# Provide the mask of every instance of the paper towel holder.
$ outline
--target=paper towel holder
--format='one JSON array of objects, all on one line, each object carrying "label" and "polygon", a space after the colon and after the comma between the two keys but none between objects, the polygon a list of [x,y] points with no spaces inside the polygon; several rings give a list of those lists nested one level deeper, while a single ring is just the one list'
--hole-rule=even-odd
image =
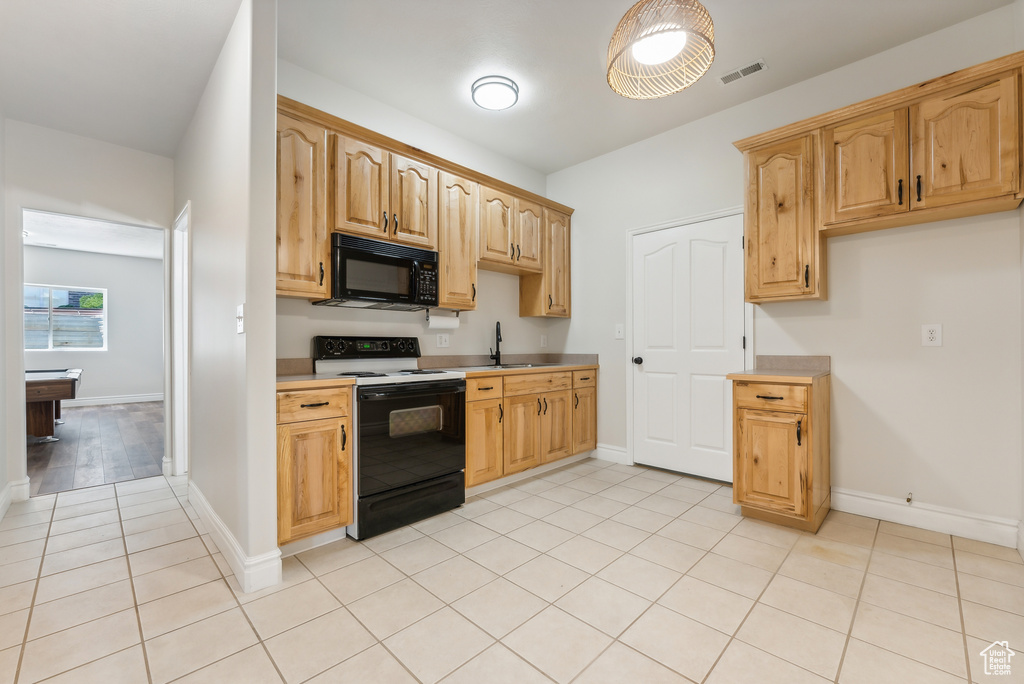
[{"label": "paper towel holder", "polygon": [[[426,322],[429,323],[430,319],[430,311],[428,307],[425,311],[426,318]],[[459,310],[455,310],[455,318],[459,318],[461,311]]]}]

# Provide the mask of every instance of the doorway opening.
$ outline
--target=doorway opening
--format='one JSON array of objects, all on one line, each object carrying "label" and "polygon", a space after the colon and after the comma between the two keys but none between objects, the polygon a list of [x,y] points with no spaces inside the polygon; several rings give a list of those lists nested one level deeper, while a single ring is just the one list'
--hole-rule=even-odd
[{"label": "doorway opening", "polygon": [[[33,210],[23,210],[24,309],[27,433],[26,464],[32,496],[161,475],[167,442],[165,426],[165,254],[166,230]],[[39,382],[45,377],[80,370],[70,389],[39,391]]]}]

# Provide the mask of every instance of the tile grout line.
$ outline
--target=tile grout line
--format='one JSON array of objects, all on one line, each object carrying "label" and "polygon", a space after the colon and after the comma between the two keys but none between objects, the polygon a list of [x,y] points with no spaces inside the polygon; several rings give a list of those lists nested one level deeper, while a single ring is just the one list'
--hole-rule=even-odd
[{"label": "tile grout line", "polygon": [[836,675],[833,681],[837,684],[840,680],[842,670],[848,650],[849,645],[852,638],[852,630],[858,614],[865,585],[868,577],[868,573],[875,550],[875,546],[880,530],[880,521],[876,521],[874,527],[874,532],[868,558],[864,568],[864,573],[860,585],[851,616],[842,653],[838,662]]},{"label": "tile grout line", "polygon": [[128,578],[133,600],[133,605],[138,627],[143,659],[147,677],[149,683],[152,684],[153,679],[149,661],[148,652],[145,635],[143,629],[138,599],[135,586],[134,575],[131,568],[130,557],[127,547],[126,536],[124,528],[124,520],[121,515],[121,508],[117,486],[113,484],[116,507],[118,514],[118,521],[121,528],[121,539],[125,554],[124,556],[126,565],[128,570]]},{"label": "tile grout line", "polygon": [[24,658],[27,647],[29,633],[39,587],[40,580],[42,576],[42,568],[46,553],[46,548],[49,542],[49,534],[53,524],[53,519],[55,514],[57,501],[57,494],[54,494],[54,499],[52,507],[50,511],[50,519],[48,525],[42,553],[39,560],[39,566],[37,572],[25,628],[15,672],[14,684],[18,684],[21,675],[21,671],[24,664]]},{"label": "tile grout line", "polygon": [[957,603],[963,641],[966,664],[967,680],[967,684],[971,684],[974,681],[971,674],[971,667],[970,648],[968,644],[968,636],[966,630],[966,625],[963,608],[963,599],[960,588],[959,573],[957,569],[956,549],[953,540],[953,535],[950,535],[950,541],[953,564],[954,579],[956,587],[957,597]]}]

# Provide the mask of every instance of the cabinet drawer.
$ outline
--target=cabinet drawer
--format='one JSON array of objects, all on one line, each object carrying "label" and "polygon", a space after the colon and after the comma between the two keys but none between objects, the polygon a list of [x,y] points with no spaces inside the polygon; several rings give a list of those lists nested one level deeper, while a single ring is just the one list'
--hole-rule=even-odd
[{"label": "cabinet drawer", "polygon": [[466,378],[466,401],[472,401],[495,398],[501,398],[503,395],[503,379],[500,375],[482,378]]},{"label": "cabinet drawer", "polygon": [[504,396],[512,396],[568,389],[572,388],[572,373],[568,371],[555,373],[529,374],[504,376]]},{"label": "cabinet drawer", "polygon": [[573,388],[592,387],[596,386],[596,369],[592,370],[578,371],[573,371],[572,384]]},{"label": "cabinet drawer", "polygon": [[735,403],[738,407],[768,410],[777,410],[806,411],[807,403],[807,387],[803,385],[794,385],[736,382],[734,386]]},{"label": "cabinet drawer", "polygon": [[350,414],[350,408],[352,387],[341,387],[340,388],[318,389],[291,391],[277,393],[277,420],[278,424],[294,422],[346,416]]}]

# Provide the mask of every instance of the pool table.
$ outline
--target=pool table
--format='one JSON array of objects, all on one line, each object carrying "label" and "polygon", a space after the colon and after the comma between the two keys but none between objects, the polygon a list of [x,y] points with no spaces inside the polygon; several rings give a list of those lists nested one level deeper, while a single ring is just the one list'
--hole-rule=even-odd
[{"label": "pool table", "polygon": [[37,437],[46,442],[58,441],[54,436],[54,421],[60,418],[60,402],[65,399],[75,399],[83,369],[58,369],[56,370],[26,370],[26,431],[28,435]]}]

